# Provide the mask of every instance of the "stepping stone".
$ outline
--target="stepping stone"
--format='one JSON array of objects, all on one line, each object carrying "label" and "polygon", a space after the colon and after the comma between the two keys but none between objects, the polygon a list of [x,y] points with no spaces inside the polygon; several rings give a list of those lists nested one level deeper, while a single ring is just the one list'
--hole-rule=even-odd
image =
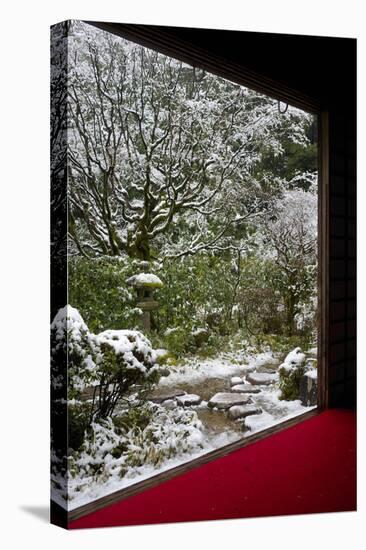
[{"label": "stepping stone", "polygon": [[209,400],[208,405],[209,407],[213,408],[215,407],[222,410],[226,410],[235,405],[242,405],[252,403],[252,401],[250,397],[246,395],[243,395],[231,393],[220,392],[216,394]]},{"label": "stepping stone", "polygon": [[185,395],[185,392],[182,390],[171,390],[171,391],[163,393],[158,393],[154,394],[154,393],[146,398],[153,402],[159,404],[167,400],[169,400],[177,398],[177,397]]},{"label": "stepping stone", "polygon": [[162,402],[162,406],[166,408],[167,409],[171,410],[176,408],[177,406],[177,402],[173,399],[168,399]]},{"label": "stepping stone", "polygon": [[277,365],[272,368],[264,367],[259,367],[256,369],[257,373],[260,373],[273,374],[277,371],[278,365]]},{"label": "stepping stone", "polygon": [[233,377],[232,377],[230,381],[231,386],[236,386],[234,385],[242,384],[243,381],[242,378],[241,378],[237,376]]},{"label": "stepping stone", "polygon": [[262,411],[262,409],[255,406],[256,405],[252,405],[248,404],[250,405],[236,405],[230,408],[228,412],[228,417],[234,420],[241,418],[244,418],[251,415],[260,414]]},{"label": "stepping stone", "polygon": [[254,372],[256,373],[252,373],[248,374],[246,378],[248,382],[249,382],[254,385],[269,385],[277,381],[278,379],[278,373],[274,374],[264,373]]},{"label": "stepping stone", "polygon": [[184,394],[186,395],[178,396],[177,399],[176,399],[178,403],[179,404],[183,406],[188,406],[197,405],[202,401],[201,397],[195,394]]},{"label": "stepping stone", "polygon": [[258,393],[262,390],[259,388],[255,387],[251,384],[245,384],[241,383],[231,387],[231,392],[238,393]]}]

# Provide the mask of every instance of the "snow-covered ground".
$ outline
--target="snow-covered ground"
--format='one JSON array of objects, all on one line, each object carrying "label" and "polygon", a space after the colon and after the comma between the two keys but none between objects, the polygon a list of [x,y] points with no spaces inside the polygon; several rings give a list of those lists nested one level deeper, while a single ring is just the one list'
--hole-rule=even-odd
[{"label": "snow-covered ground", "polygon": [[220,353],[217,357],[208,359],[201,360],[195,357],[181,365],[171,368],[171,372],[169,376],[161,378],[159,385],[169,387],[182,383],[195,383],[202,382],[208,379],[217,378],[228,378],[241,375],[247,372],[253,371],[265,365],[274,365],[279,364],[278,355],[270,351],[256,354],[252,354],[242,351],[234,352]]}]

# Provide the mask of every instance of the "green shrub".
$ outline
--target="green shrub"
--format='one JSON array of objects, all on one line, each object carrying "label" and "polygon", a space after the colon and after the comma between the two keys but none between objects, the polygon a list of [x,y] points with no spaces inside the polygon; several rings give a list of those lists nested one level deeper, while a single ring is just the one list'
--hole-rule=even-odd
[{"label": "green shrub", "polygon": [[180,356],[183,354],[188,353],[193,351],[195,346],[193,337],[190,330],[189,330],[181,326],[166,331],[164,335],[164,342],[165,346],[173,355]]},{"label": "green shrub", "polygon": [[126,283],[126,279],[139,270],[136,263],[127,258],[107,257],[89,259],[82,257],[75,256],[70,258],[68,278],[69,290],[69,302],[78,309],[86,323],[92,332],[98,332],[108,329],[116,329],[133,328],[139,324],[139,311],[134,307],[135,301],[134,291]]}]

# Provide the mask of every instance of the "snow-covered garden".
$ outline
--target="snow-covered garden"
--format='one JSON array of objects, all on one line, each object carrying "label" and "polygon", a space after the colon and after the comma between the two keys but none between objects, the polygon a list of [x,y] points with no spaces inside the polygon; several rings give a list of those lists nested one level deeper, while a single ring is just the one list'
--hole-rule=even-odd
[{"label": "snow-covered garden", "polygon": [[[80,22],[69,22],[66,35],[60,25],[53,55],[67,37],[68,56],[67,91],[58,89],[61,67],[51,73],[55,96],[68,103],[68,304],[55,312],[52,324],[52,389],[54,424],[59,429],[67,413],[68,430],[67,445],[53,431],[53,496],[63,507],[74,508],[312,409],[317,403],[317,143],[316,118],[290,105],[282,110],[276,100]],[[63,252],[62,230],[54,235],[55,254]],[[52,163],[60,164],[57,135],[52,150]],[[53,109],[54,128],[62,109]],[[67,208],[60,198],[54,208]]]},{"label": "snow-covered garden", "polygon": [[[61,479],[56,456],[54,461],[53,478],[55,494],[59,503],[71,509],[156,474],[241,438],[307,411],[317,403],[307,389],[300,397],[300,383],[303,378],[316,379],[314,349],[304,353],[298,348],[290,352],[280,364],[280,354],[269,351],[258,353],[244,351],[221,353],[214,358],[203,360],[191,358],[177,366],[169,368],[159,365],[159,358],[166,356],[166,350],[153,350],[149,341],[139,331],[123,330],[109,330],[96,335],[91,333],[77,310],[67,305],[57,315],[52,324],[53,384],[59,385],[63,354],[68,357],[68,384],[67,395],[69,442],[66,479]],[[289,388],[299,394],[299,399],[284,400],[283,395]],[[62,398],[53,405],[62,406]]]}]

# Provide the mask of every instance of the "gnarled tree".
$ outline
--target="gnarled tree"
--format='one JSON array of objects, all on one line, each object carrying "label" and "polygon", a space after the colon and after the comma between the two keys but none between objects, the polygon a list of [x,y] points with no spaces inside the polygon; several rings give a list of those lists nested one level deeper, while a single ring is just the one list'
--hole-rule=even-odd
[{"label": "gnarled tree", "polygon": [[[292,108],[284,115],[279,113],[276,101],[143,47],[76,21],[70,34],[69,125],[69,234],[78,251],[87,256],[125,254],[148,261],[157,249],[167,254],[193,254],[217,245],[238,226],[262,208],[260,186],[255,174],[255,167],[264,151],[281,152],[281,139],[285,135],[296,141],[304,140],[305,114]],[[178,220],[181,227],[178,236],[174,226]]]}]

